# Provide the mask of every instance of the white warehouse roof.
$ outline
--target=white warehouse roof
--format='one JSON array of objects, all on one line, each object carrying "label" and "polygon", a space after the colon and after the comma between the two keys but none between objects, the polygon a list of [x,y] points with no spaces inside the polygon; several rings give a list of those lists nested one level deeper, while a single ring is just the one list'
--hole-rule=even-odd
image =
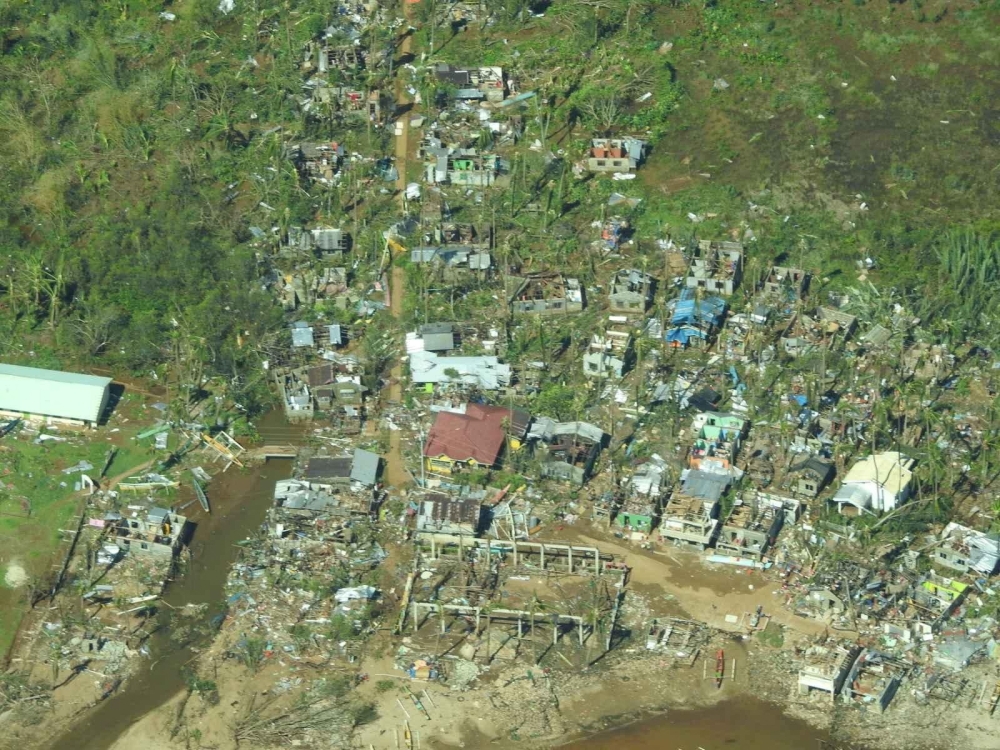
[{"label": "white warehouse roof", "polygon": [[111,378],[5,364],[0,364],[0,410],[65,419],[96,423],[107,404]]}]

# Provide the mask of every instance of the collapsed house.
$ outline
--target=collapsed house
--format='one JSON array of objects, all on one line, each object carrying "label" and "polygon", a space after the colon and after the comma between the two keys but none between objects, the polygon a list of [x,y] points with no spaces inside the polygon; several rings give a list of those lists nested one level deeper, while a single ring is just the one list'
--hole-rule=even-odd
[{"label": "collapsed house", "polygon": [[795,315],[778,342],[784,355],[793,358],[799,357],[821,348],[831,349],[836,345],[841,345],[851,337],[857,328],[857,317],[832,308],[820,306],[811,316]]},{"label": "collapsed house", "polygon": [[635,171],[644,159],[647,148],[647,142],[633,137],[619,138],[592,138],[587,158],[584,163],[587,170],[600,173],[631,173]]},{"label": "collapsed house", "polygon": [[536,274],[528,277],[511,279],[514,291],[509,296],[509,302],[513,315],[524,315],[531,314],[540,315],[562,314],[582,311],[585,306],[584,291],[578,279],[572,278],[565,278],[560,274]]},{"label": "collapsed house", "polygon": [[895,660],[880,652],[866,648],[861,653],[848,673],[844,683],[841,695],[844,702],[865,707],[871,706],[881,714],[887,709],[898,689],[905,672]]},{"label": "collapsed house", "polygon": [[743,262],[743,244],[738,242],[700,240],[694,252],[685,285],[689,289],[695,289],[714,294],[731,296],[741,281]]},{"label": "collapsed house", "polygon": [[541,417],[534,420],[527,435],[528,440],[532,440],[535,453],[541,457],[541,473],[543,477],[556,479],[582,485],[592,476],[597,459],[603,447],[606,436],[602,429],[589,423],[578,421],[560,423],[546,417]]},{"label": "collapsed house", "polygon": [[302,142],[298,144],[287,146],[285,151],[286,157],[293,163],[303,180],[331,185],[339,169],[346,152],[343,146],[335,142],[324,143],[310,142]]},{"label": "collapsed house", "polygon": [[305,111],[314,113],[318,109],[347,116],[366,118],[370,123],[381,123],[381,104],[382,94],[377,88],[367,92],[344,86],[316,86],[313,90],[311,99],[304,107]]}]

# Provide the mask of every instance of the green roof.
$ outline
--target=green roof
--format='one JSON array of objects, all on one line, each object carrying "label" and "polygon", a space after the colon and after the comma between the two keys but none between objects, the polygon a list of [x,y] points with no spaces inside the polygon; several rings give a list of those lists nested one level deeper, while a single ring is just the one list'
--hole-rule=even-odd
[{"label": "green roof", "polygon": [[98,422],[108,400],[111,378],[5,364],[0,364],[0,410],[93,423]]}]

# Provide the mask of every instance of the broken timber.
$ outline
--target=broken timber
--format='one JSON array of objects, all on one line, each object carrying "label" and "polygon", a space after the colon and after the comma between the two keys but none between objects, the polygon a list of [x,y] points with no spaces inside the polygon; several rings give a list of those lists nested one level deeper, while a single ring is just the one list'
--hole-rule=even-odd
[{"label": "broken timber", "polygon": [[607,570],[622,574],[626,571],[616,565],[614,555],[601,551],[598,547],[536,541],[484,539],[460,535],[443,534],[434,532],[418,532],[417,542],[425,547],[429,546],[431,560],[451,556],[449,552],[457,551],[459,559],[465,558],[465,550],[480,549],[488,560],[493,556],[500,558],[510,557],[515,568],[522,565],[556,572],[583,575],[601,574]]},{"label": "broken timber", "polygon": [[206,513],[211,513],[209,502],[205,492],[194,473],[192,469],[192,484],[199,501]]},{"label": "broken timber", "polygon": [[233,462],[243,469],[244,465],[238,457],[244,450],[242,446],[225,432],[220,432],[217,439],[205,433],[201,435],[202,441],[211,448],[222,458],[227,461],[227,469]]}]

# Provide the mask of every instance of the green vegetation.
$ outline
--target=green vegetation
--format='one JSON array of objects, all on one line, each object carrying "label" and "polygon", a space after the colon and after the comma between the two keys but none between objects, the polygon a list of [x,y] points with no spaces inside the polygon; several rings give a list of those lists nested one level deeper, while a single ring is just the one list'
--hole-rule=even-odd
[{"label": "green vegetation", "polygon": [[784,643],[784,634],[782,626],[770,621],[765,629],[758,632],[757,637],[760,642],[771,648],[779,649],[783,647]]}]

